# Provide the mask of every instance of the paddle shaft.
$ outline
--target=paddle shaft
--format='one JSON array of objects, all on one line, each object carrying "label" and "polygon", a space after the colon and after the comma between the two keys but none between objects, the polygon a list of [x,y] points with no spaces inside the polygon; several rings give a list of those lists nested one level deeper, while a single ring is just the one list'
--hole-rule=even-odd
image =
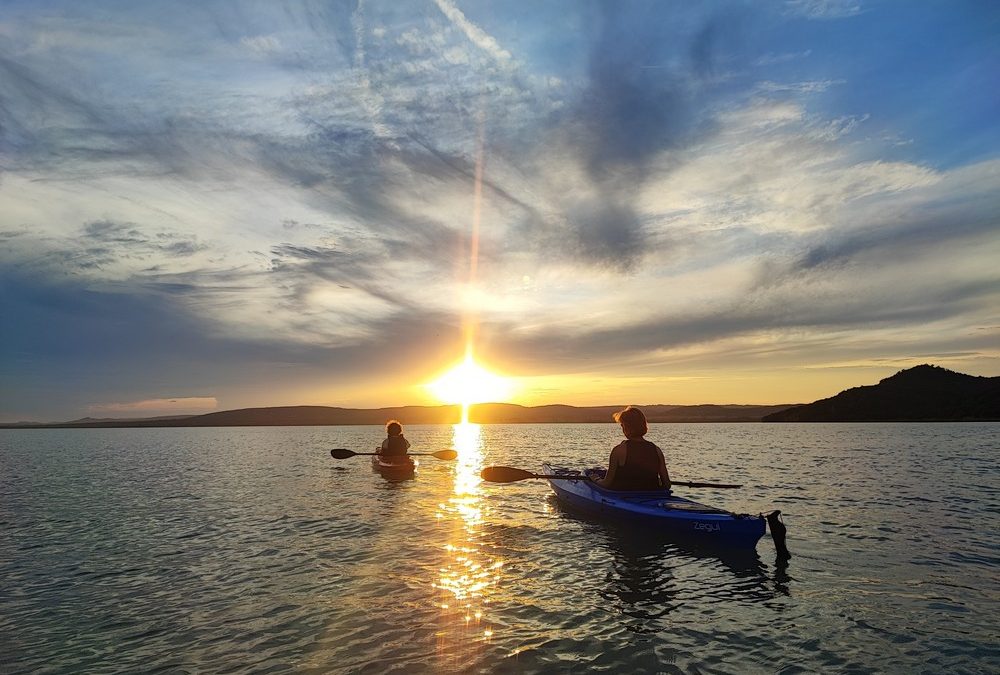
[{"label": "paddle shaft", "polygon": [[[723,484],[699,482],[677,481],[671,481],[671,486],[675,485],[688,487],[703,488],[736,489],[741,488],[743,485],[731,484]],[[582,475],[558,475],[534,474],[531,478],[543,479],[552,480],[550,479],[575,480],[592,480],[590,477]]]},{"label": "paddle shaft", "polygon": [[[337,459],[346,459],[356,456],[381,456],[383,453],[375,452],[357,452],[343,448],[335,448],[330,451],[331,456]],[[401,456],[428,456],[447,460],[456,458],[458,453],[454,450],[440,450],[435,452],[429,453],[418,452],[414,453],[409,453]]]},{"label": "paddle shaft", "polygon": [[[502,466],[491,466],[483,469],[480,474],[483,479],[489,482],[507,483],[530,479],[563,480],[582,480],[591,481],[590,476],[578,473],[574,474],[537,474],[521,468]],[[671,481],[671,486],[675,485],[688,487],[703,488],[736,489],[742,485],[683,481]]]},{"label": "paddle shaft", "polygon": [[[434,456],[434,453],[425,453],[419,452],[411,453],[409,452],[404,455],[394,455],[397,456]],[[355,455],[364,456],[383,456],[383,454],[384,453],[370,452],[356,452]],[[388,457],[391,455],[384,455]]]}]

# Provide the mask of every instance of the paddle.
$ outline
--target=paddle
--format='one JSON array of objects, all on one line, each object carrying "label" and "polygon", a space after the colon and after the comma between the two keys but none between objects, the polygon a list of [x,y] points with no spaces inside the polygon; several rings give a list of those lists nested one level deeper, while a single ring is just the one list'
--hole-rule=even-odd
[{"label": "paddle", "polygon": [[[507,483],[530,479],[591,480],[586,475],[559,475],[537,474],[518,468],[502,466],[491,466],[484,468],[481,472],[481,478],[489,482]],[[732,489],[741,488],[741,485],[698,482],[671,481],[671,485],[676,485],[697,488],[709,488]]]},{"label": "paddle", "polygon": [[[351,457],[360,455],[367,456],[377,455],[381,453],[369,452],[357,452],[342,448],[338,449],[333,449],[329,452],[334,459],[346,459]],[[444,460],[452,460],[458,457],[458,453],[454,450],[449,449],[447,450],[442,450],[430,453],[408,453],[408,455],[423,456],[430,456]]]}]

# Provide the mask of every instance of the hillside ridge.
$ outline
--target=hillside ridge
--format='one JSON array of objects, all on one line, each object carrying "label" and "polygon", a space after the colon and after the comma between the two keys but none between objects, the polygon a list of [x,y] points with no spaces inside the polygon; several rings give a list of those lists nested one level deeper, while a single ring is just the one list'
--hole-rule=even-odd
[{"label": "hillside ridge", "polygon": [[804,405],[796,406],[764,416],[763,422],[869,422],[912,421],[1000,421],[1000,377],[987,377],[967,375],[929,364],[922,364],[896,373],[875,384],[850,388],[834,396]]}]

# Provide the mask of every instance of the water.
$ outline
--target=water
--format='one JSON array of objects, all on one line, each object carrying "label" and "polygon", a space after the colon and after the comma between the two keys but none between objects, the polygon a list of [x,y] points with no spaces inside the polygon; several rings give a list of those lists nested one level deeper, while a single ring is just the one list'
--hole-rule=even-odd
[{"label": "water", "polygon": [[543,481],[487,486],[476,478],[482,465],[504,464],[536,469],[547,459],[573,466],[601,464],[618,438],[616,425],[413,426],[405,429],[416,450],[459,448],[457,463],[424,458],[415,480],[391,483],[372,473],[366,458],[331,460],[332,446],[366,450],[382,440],[379,427],[56,430],[0,430],[0,672],[617,672],[782,673],[815,672],[1000,672],[1000,653],[995,622],[1000,594],[1000,424],[654,425],[649,437],[666,449],[673,478],[744,483],[742,491],[687,490],[681,493],[737,511],[784,510],[793,559],[779,566],[768,536],[749,554],[717,555],[576,517],[561,510]]}]

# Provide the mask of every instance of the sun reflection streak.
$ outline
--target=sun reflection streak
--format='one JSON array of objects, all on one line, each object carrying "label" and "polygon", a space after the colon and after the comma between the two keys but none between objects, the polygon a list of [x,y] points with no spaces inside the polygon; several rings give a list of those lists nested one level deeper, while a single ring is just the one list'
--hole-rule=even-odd
[{"label": "sun reflection streak", "polygon": [[438,653],[440,658],[464,660],[472,656],[478,645],[492,638],[495,628],[488,620],[488,604],[499,580],[503,562],[492,558],[483,550],[480,540],[480,528],[484,521],[485,509],[481,496],[482,487],[479,473],[483,465],[482,439],[480,425],[464,423],[453,426],[453,446],[458,452],[453,493],[447,501],[438,504],[438,522],[444,527],[450,527],[447,543],[443,546],[444,562],[434,586],[440,592],[435,601],[440,609],[441,628],[438,633]]}]

